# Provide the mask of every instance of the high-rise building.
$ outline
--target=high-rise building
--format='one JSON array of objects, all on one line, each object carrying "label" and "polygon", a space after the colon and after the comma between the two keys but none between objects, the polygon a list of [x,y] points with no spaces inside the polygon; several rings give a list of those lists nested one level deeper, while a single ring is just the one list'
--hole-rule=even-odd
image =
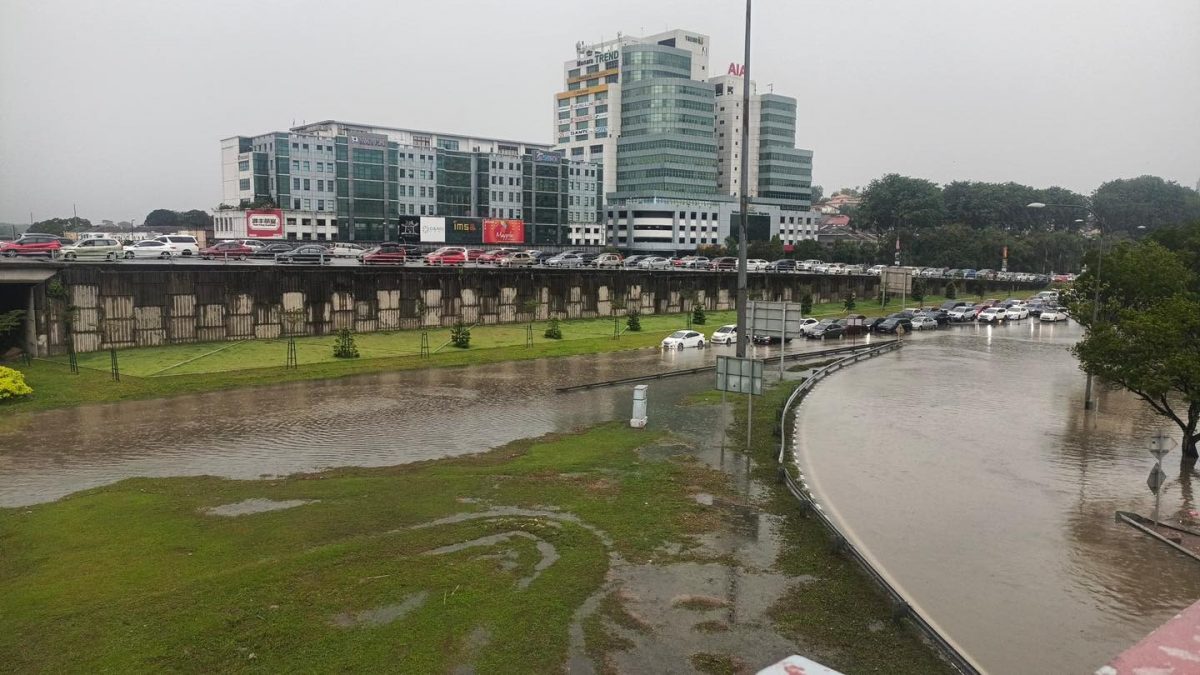
[{"label": "high-rise building", "polygon": [[[592,45],[576,44],[577,58],[563,64],[566,89],[555,95],[556,148],[574,157],[603,164],[606,242],[625,249],[675,251],[722,243],[729,234],[743,185],[741,174],[742,77],[732,64],[728,75],[709,77],[709,37],[694,32],[675,30],[646,37],[621,36]],[[816,236],[816,215],[808,213],[811,191],[812,152],[795,148],[797,101],[792,98],[772,93],[759,94],[751,90],[747,188],[754,238],[780,237],[787,244]]]},{"label": "high-rise building", "polygon": [[311,230],[298,222],[294,231],[302,236],[372,241],[394,240],[414,231],[414,224],[422,217],[522,220],[530,243],[570,244],[570,221],[597,223],[602,199],[602,169],[592,163],[572,160],[542,144],[349,123],[330,120],[263,135],[234,137],[222,140],[223,206],[244,208],[267,205],[294,213],[281,216],[287,222],[300,218],[315,223]]}]

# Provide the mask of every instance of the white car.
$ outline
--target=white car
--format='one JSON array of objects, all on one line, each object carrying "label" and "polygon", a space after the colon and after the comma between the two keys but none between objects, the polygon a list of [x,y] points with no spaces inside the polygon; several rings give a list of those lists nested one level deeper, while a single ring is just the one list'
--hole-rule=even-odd
[{"label": "white car", "polygon": [[747,262],[747,270],[751,272],[767,271],[769,263],[765,260],[761,259],[749,259]]},{"label": "white car", "polygon": [[670,349],[682,350],[688,347],[704,348],[705,344],[704,336],[699,332],[691,330],[681,330],[675,332],[662,340],[661,347],[663,350]]},{"label": "white car", "polygon": [[820,322],[819,320],[810,317],[801,321],[800,326],[800,333],[807,336]]},{"label": "white car", "polygon": [[642,260],[638,264],[638,269],[668,269],[671,265],[670,259],[660,256],[652,256]]},{"label": "white car", "polygon": [[735,344],[737,341],[737,336],[736,325],[732,324],[719,327],[711,336],[709,341],[713,344]]},{"label": "white car", "polygon": [[989,307],[980,312],[977,318],[978,322],[989,323],[999,323],[1005,320],[1007,312],[1004,308],[998,307]]},{"label": "white car", "polygon": [[567,252],[549,258],[544,264],[550,267],[557,267],[574,268],[583,266],[583,259],[579,254],[571,252]]},{"label": "white car", "polygon": [[866,270],[867,274],[875,276],[879,276],[883,273],[881,272],[886,269],[886,265],[874,265]]},{"label": "white car", "polygon": [[1006,319],[1011,321],[1027,319],[1029,316],[1029,311],[1026,305],[1017,305],[1010,306],[1006,313]]},{"label": "white car", "polygon": [[127,259],[140,258],[170,258],[174,253],[173,249],[166,243],[153,238],[153,240],[145,240],[123,247],[123,257]]},{"label": "white car", "polygon": [[937,329],[938,325],[937,320],[925,315],[920,315],[912,317],[911,321],[913,330],[922,330]]},{"label": "white car", "polygon": [[962,322],[975,320],[976,310],[971,306],[962,306],[953,309],[948,312],[948,316],[951,321]]},{"label": "white car", "polygon": [[254,239],[246,239],[244,240],[240,240],[240,243],[246,246],[256,250],[265,247],[267,244],[264,242]]},{"label": "white car", "polygon": [[173,255],[190,256],[199,255],[199,247],[196,237],[188,235],[164,235],[155,238],[153,241],[158,241],[167,245],[170,249]]},{"label": "white car", "polygon": [[356,258],[366,252],[362,247],[355,244],[341,242],[337,242],[329,246],[330,254],[336,258]]},{"label": "white car", "polygon": [[1044,322],[1049,322],[1066,321],[1068,317],[1064,309],[1059,307],[1045,307],[1038,318]]},{"label": "white car", "polygon": [[815,271],[818,266],[824,265],[824,261],[814,259],[803,260],[799,265],[800,269],[807,271]]}]

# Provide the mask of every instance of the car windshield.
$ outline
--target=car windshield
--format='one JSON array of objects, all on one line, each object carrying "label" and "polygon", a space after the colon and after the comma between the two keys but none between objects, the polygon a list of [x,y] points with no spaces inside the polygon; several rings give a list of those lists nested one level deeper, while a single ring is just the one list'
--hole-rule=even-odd
[{"label": "car windshield", "polygon": [[725,326],[720,328],[715,332],[721,334],[733,332],[734,328],[731,326]]},{"label": "car windshield", "polygon": [[675,338],[679,339],[687,337],[690,334],[686,331],[677,331],[668,336],[671,338]]}]

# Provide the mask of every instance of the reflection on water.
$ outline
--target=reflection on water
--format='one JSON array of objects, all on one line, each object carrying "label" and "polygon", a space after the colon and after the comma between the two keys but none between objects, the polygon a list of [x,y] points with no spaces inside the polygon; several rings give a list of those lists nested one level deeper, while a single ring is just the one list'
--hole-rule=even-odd
[{"label": "reflection on water", "polygon": [[[1115,520],[1117,509],[1150,513],[1154,499],[1144,483],[1153,461],[1145,446],[1157,428],[1179,435],[1137,399],[1123,392],[1100,391],[1098,416],[1083,412],[1083,376],[1068,349],[1081,334],[1077,325],[1026,323],[1005,326],[961,326],[911,342],[902,351],[841,372],[823,383],[799,411],[801,462],[831,511],[936,622],[988,670],[997,673],[1089,673],[1200,597],[1200,567]],[[1193,466],[1180,469],[1178,451],[1163,462],[1174,480],[1163,489],[1163,514],[1179,515],[1195,508],[1191,483],[1200,481]]]}]

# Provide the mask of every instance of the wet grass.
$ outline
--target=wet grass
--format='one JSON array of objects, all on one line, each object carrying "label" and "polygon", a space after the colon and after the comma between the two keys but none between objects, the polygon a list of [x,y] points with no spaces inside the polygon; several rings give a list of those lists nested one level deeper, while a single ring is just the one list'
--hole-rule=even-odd
[{"label": "wet grass", "polygon": [[738,675],[749,672],[744,664],[740,663],[737,659],[727,654],[698,653],[691,656],[690,662],[697,671],[711,675]]},{"label": "wet grass", "polygon": [[[642,459],[637,448],[661,440],[655,432],[608,424],[575,434],[518,442],[481,455],[382,469],[346,469],[266,481],[239,481],[214,478],[132,479],[37,506],[0,510],[0,663],[15,672],[178,671],[351,671],[444,672],[469,661],[478,672],[539,673],[561,670],[568,650],[568,627],[577,608],[603,585],[611,551],[590,526],[608,534],[614,550],[630,561],[648,561],[659,547],[696,531],[688,516],[703,509],[688,494],[695,484],[724,484],[725,475],[700,465]],[[516,582],[541,558],[533,540],[513,536],[505,542],[432,557],[427,553],[440,547],[515,530],[528,533],[553,546],[560,557],[522,590]],[[316,501],[292,508],[232,517],[208,516],[203,509],[252,498]],[[454,514],[485,511],[502,506],[570,513],[582,521],[511,515],[416,527]],[[424,600],[407,614],[383,625],[335,626],[335,618],[413,602],[412,597]],[[589,651],[621,648],[617,636],[596,636],[597,624],[590,624]],[[614,600],[600,613],[631,629],[639,623]],[[602,492],[586,489],[601,479],[607,484]],[[470,637],[482,632],[490,636],[484,645]]]},{"label": "wet grass", "polygon": [[[791,382],[770,387],[755,401],[752,442],[755,464],[753,475],[770,489],[764,505],[765,509],[782,517],[781,532],[783,546],[776,564],[778,571],[793,578],[816,577],[814,582],[793,584],[771,611],[772,620],[783,635],[812,648],[810,656],[839,671],[848,673],[873,672],[926,674],[955,672],[905,624],[895,621],[886,598],[854,563],[834,551],[827,532],[817,520],[805,516],[795,499],[777,479],[775,461],[779,446],[778,422],[782,406],[797,383]],[[734,405],[734,420],[728,432],[734,447],[745,446],[746,408]]]}]

